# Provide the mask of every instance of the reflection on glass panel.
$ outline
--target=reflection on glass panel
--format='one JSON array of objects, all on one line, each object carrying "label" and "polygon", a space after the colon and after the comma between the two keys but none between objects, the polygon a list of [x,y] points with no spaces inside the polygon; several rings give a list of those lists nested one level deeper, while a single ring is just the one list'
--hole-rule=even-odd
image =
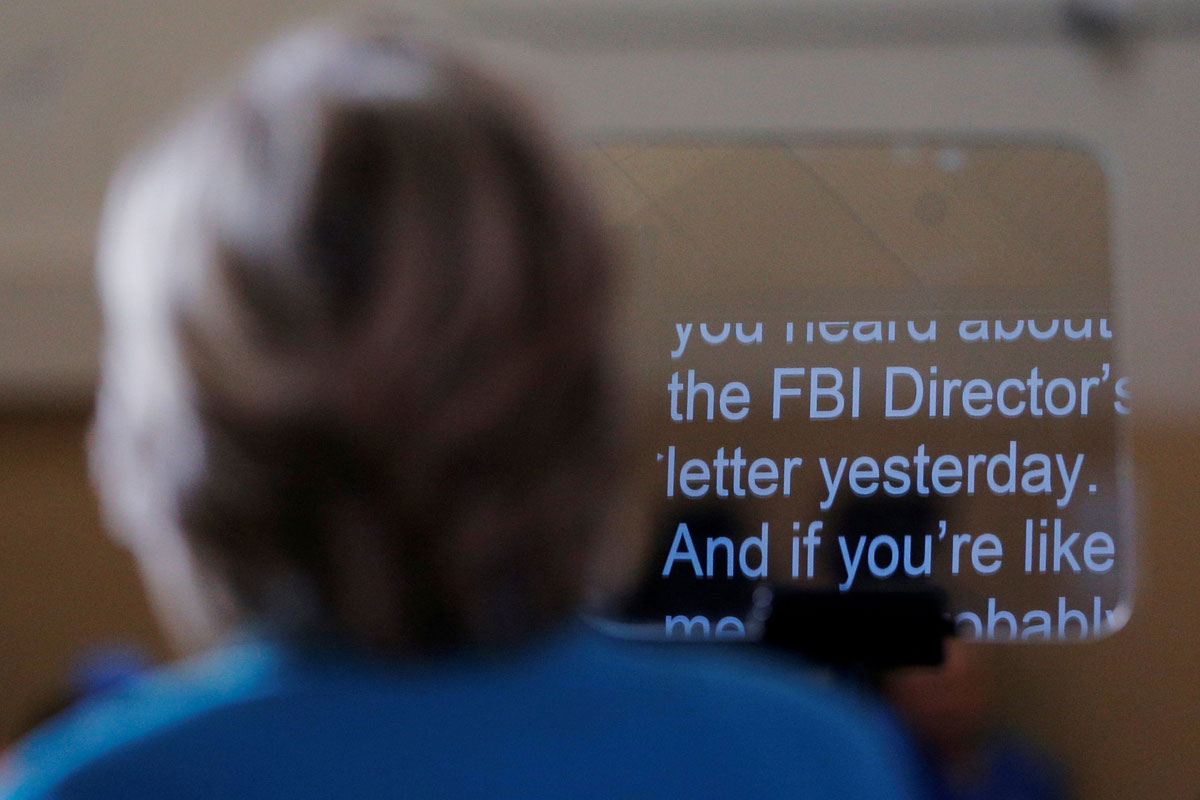
[{"label": "reflection on glass panel", "polygon": [[887,614],[926,614],[936,598],[962,636],[1019,642],[1095,638],[1120,627],[1128,616],[1134,563],[1132,530],[1126,521],[1118,424],[1128,412],[1129,388],[1115,362],[1106,180],[1098,161],[1083,149],[1054,143],[909,142],[627,141],[595,143],[584,154],[630,253],[623,343],[634,369],[638,486],[651,501],[653,535],[638,583],[611,616],[660,637],[761,638],[768,615],[795,627],[881,625]]}]

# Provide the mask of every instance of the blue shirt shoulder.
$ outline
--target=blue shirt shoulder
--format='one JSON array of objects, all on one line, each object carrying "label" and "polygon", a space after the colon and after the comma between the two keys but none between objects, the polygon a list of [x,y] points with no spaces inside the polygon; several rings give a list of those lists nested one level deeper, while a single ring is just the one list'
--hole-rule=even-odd
[{"label": "blue shirt shoulder", "polygon": [[911,798],[908,747],[880,708],[815,681],[800,664],[683,645],[632,645],[574,628],[539,643],[503,653],[407,662],[374,662],[339,651],[248,641],[146,679],[75,711],[39,731],[14,752],[8,782],[0,785],[0,799],[23,800],[38,798],[172,797],[176,798],[534,796],[613,797],[753,795],[834,798]]}]

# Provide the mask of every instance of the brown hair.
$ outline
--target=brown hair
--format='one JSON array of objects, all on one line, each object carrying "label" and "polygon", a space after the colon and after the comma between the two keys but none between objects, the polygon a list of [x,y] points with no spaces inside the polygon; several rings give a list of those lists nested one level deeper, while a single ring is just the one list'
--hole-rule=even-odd
[{"label": "brown hair", "polygon": [[502,641],[545,626],[576,608],[584,591],[590,547],[608,503],[614,463],[614,391],[606,341],[608,252],[586,197],[520,99],[444,49],[376,26],[308,31],[275,45],[236,83],[126,165],[113,185],[102,232],[99,271],[107,322],[104,368],[93,438],[93,472],[117,524],[152,539],[164,525],[176,526],[197,558],[235,599],[240,618],[314,631],[332,631],[374,648],[410,652],[465,641]]}]

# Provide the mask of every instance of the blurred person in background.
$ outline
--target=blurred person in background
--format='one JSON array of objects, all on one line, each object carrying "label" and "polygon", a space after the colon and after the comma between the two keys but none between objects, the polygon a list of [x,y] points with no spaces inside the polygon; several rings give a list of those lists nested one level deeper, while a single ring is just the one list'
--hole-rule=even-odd
[{"label": "blurred person in background", "polygon": [[884,690],[920,745],[927,784],[933,800],[1064,800],[1069,796],[1057,763],[1014,733],[1000,731],[992,715],[992,678],[983,645],[951,638],[945,641],[945,662],[937,667],[913,667],[893,671],[884,679]]},{"label": "blurred person in background", "polygon": [[134,155],[113,181],[97,254],[107,336],[91,448],[93,474],[112,530],[132,550],[165,625],[191,659],[81,705],[35,732],[10,754],[0,797],[167,798],[468,796],[908,798],[912,781],[903,743],[878,708],[797,680],[793,670],[754,659],[606,640],[577,621],[598,582],[597,558],[619,502],[615,489],[623,441],[608,336],[610,251],[588,199],[550,138],[517,95],[431,40],[401,33],[392,21],[373,20],[293,34],[266,50],[242,76]]}]

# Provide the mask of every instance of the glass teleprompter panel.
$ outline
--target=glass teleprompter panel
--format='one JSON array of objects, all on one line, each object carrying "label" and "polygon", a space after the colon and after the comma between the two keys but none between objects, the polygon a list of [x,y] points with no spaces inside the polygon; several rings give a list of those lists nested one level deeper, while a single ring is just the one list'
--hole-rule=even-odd
[{"label": "glass teleprompter panel", "polygon": [[873,597],[881,605],[925,592],[944,597],[946,614],[964,637],[1007,641],[1090,640],[1120,628],[1129,616],[1135,540],[1127,519],[1120,425],[1129,411],[1129,387],[1115,359],[1106,177],[1095,157],[1074,145],[1032,141],[710,141],[621,139],[595,143],[584,154],[630,253],[623,344],[634,364],[638,486],[651,501],[654,534],[637,583],[610,616],[666,638],[757,638],[779,599]]}]

